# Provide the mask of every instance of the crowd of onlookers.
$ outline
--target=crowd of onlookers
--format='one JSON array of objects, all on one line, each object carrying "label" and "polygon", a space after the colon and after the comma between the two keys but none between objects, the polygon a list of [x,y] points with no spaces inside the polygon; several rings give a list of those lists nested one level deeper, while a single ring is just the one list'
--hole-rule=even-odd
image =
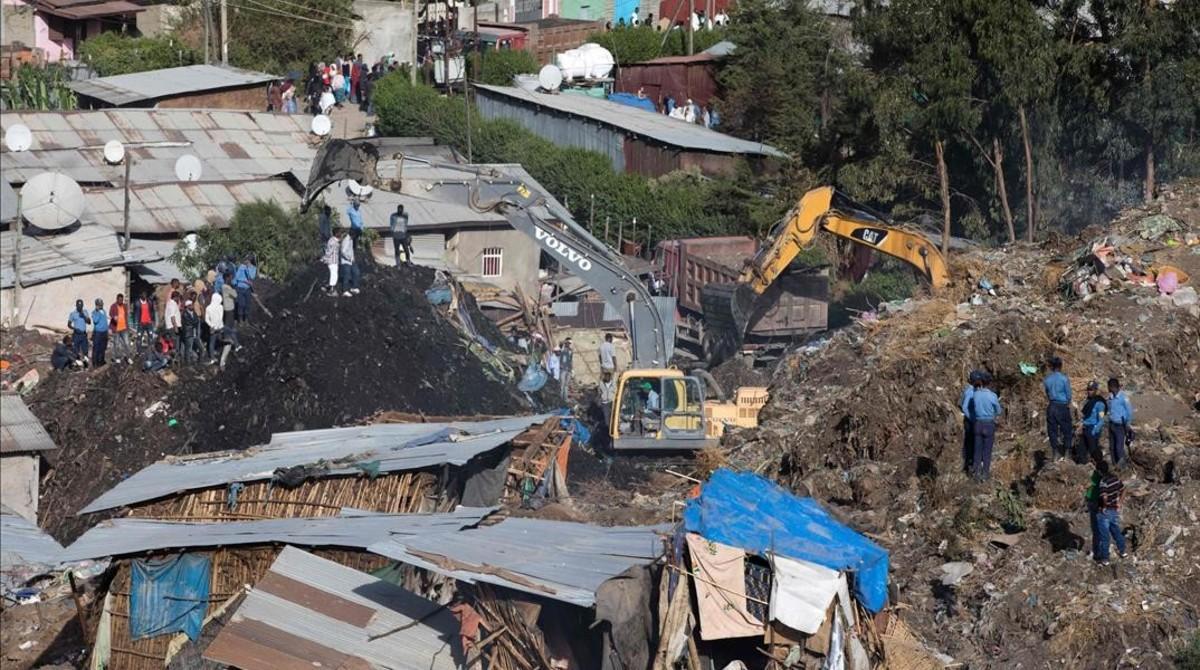
[{"label": "crowd of onlookers", "polygon": [[121,293],[107,309],[102,298],[95,298],[93,309],[88,312],[82,299],[76,300],[75,308],[68,316],[67,325],[70,332],[53,350],[50,361],[56,370],[81,369],[115,363],[132,365],[139,361],[145,370],[160,370],[175,364],[219,363],[223,369],[230,352],[242,349],[237,330],[249,322],[255,281],[258,273],[255,257],[247,256],[240,263],[231,258],[221,260],[200,279],[186,287],[177,278],[154,290],[144,289],[131,304]]}]

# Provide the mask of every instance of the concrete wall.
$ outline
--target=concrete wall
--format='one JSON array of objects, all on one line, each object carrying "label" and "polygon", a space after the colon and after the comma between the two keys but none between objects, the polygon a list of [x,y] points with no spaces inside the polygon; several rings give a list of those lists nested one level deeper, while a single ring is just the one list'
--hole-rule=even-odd
[{"label": "concrete wall", "polygon": [[83,299],[90,310],[96,297],[102,298],[107,306],[113,302],[117,293],[127,293],[128,274],[124,268],[111,268],[105,271],[57,280],[23,288],[21,314],[13,318],[14,290],[8,287],[0,291],[0,313],[5,327],[15,323],[31,327],[51,329],[65,332],[67,328],[67,316],[73,310],[76,299]]},{"label": "concrete wall", "polygon": [[36,47],[36,37],[34,25],[34,9],[31,5],[21,0],[0,0],[3,4],[3,28],[2,44],[6,46],[15,43],[20,43],[27,47]]},{"label": "concrete wall", "polygon": [[36,523],[38,506],[39,488],[40,454],[18,453],[0,456],[0,503],[8,507],[18,514]]},{"label": "concrete wall", "polygon": [[353,12],[363,18],[354,22],[353,27],[355,43],[354,52],[363,54],[365,62],[372,63],[377,61],[386,54],[391,53],[402,63],[408,63],[413,52],[413,41],[415,37],[412,10],[408,3],[377,0],[353,0]]},{"label": "concrete wall", "polygon": [[[554,332],[554,342],[560,345],[565,338],[571,338],[574,351],[574,388],[597,385],[600,381],[599,347],[607,331],[599,329],[567,328],[556,328]],[[613,332],[617,358],[617,371],[628,369],[632,359],[631,346],[624,332]]]},{"label": "concrete wall", "polygon": [[181,5],[163,4],[142,5],[145,9],[136,15],[136,25],[138,32],[147,37],[159,37],[171,31],[181,18],[185,7]]},{"label": "concrete wall", "polygon": [[503,250],[501,277],[488,279],[507,290],[513,290],[519,285],[526,295],[536,295],[538,284],[538,266],[541,249],[524,233],[505,227],[488,230],[474,230],[458,231],[448,237],[446,248],[446,259],[473,276],[482,276],[482,253],[484,248],[499,247]]}]

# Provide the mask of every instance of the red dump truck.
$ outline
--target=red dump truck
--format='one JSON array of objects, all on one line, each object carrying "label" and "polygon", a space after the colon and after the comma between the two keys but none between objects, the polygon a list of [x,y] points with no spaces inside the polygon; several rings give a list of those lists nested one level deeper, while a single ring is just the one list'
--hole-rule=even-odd
[{"label": "red dump truck", "polygon": [[[687,351],[708,362],[713,363],[714,348],[705,336],[701,296],[703,286],[710,283],[735,283],[743,265],[757,253],[757,243],[753,238],[735,236],[679,239],[663,241],[657,245],[658,271],[668,293],[676,298],[680,313],[677,319],[676,352]],[[775,282],[759,302],[761,306],[750,321],[743,346],[743,353],[752,354],[761,362],[775,360],[789,345],[827,328],[829,283],[827,271],[809,271],[789,272]]]}]

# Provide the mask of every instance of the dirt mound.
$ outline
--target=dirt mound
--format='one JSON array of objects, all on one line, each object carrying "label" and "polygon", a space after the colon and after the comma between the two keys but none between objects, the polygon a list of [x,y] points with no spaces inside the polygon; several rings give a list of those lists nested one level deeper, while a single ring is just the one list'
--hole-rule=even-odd
[{"label": "dirt mound", "polygon": [[61,448],[52,458],[53,469],[43,484],[41,525],[61,541],[71,541],[100,517],[76,518],[74,512],[118,482],[163,456],[243,448],[267,442],[272,432],[322,428],[355,423],[384,410],[443,416],[499,415],[531,412],[530,400],[515,390],[513,367],[503,353],[489,355],[447,316],[445,307],[434,308],[423,293],[434,282],[434,272],[420,268],[379,268],[364,277],[361,295],[333,298],[322,293],[324,270],[305,273],[265,301],[273,317],[256,308],[250,325],[239,332],[244,349],[232,355],[225,372],[207,365],[175,368],[173,383],[126,366],[109,366],[92,372],[46,375],[27,401]]},{"label": "dirt mound", "polygon": [[[1082,239],[1044,247],[978,252],[958,261],[971,269],[960,273],[953,298],[925,299],[887,306],[876,321],[860,323],[835,334],[824,346],[795,352],[780,366],[758,429],[735,432],[724,445],[734,465],[770,472],[797,491],[824,501],[891,552],[893,578],[906,619],[932,646],[973,667],[1026,667],[1054,659],[1070,667],[1169,667],[1171,650],[1200,619],[1200,588],[1192,564],[1200,546],[1195,530],[1200,484],[1200,413],[1192,408],[1200,375],[1200,318],[1158,297],[1155,290],[1114,281],[1112,289],[1083,301],[1064,298],[1055,280]],[[1132,469],[1123,474],[1129,494],[1121,516],[1136,559],[1102,569],[1090,561],[1091,531],[1082,498],[1092,468],[1048,459],[1042,379],[1050,356],[1063,358],[1077,406],[1083,404],[1086,382],[1118,376],[1133,400],[1138,438],[1131,451]],[[962,424],[957,403],[970,369],[990,370],[1006,413],[998,427],[992,483],[974,484],[961,471]],[[1187,246],[1156,244],[1154,261],[1191,269],[1200,256]],[[969,561],[974,572],[955,585],[942,584],[939,567],[950,561]],[[1122,216],[1121,226],[1100,233],[1131,241],[1146,213]],[[995,286],[995,296],[977,287],[984,276]]]}]

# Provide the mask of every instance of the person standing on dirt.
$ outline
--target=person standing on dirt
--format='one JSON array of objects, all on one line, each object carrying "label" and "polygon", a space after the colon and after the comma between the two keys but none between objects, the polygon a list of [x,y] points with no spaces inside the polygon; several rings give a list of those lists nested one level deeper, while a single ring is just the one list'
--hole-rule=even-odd
[{"label": "person standing on dirt", "polygon": [[564,404],[568,402],[569,389],[573,370],[573,347],[571,338],[566,338],[563,342],[559,354],[559,375],[561,398]]},{"label": "person standing on dirt", "polygon": [[1125,467],[1128,462],[1128,456],[1126,452],[1127,443],[1131,440],[1132,430],[1130,426],[1133,415],[1133,408],[1126,394],[1122,391],[1119,379],[1114,377],[1108,380],[1107,385],[1110,396],[1108,403],[1108,419],[1109,433],[1112,461],[1116,467]]},{"label": "person standing on dirt", "polygon": [[237,331],[236,308],[238,293],[234,287],[232,271],[226,269],[221,290],[221,302],[223,309],[223,336],[227,338],[237,350],[241,349],[239,338]]},{"label": "person standing on dirt", "polygon": [[72,352],[75,356],[86,360],[88,352],[88,334],[87,330],[92,321],[84,309],[84,301],[78,298],[75,303],[75,310],[68,315],[68,325],[71,332]]},{"label": "person standing on dirt", "polygon": [[363,221],[361,208],[359,199],[355,198],[347,208],[346,212],[349,225],[349,230],[354,250],[358,251],[359,240],[363,232]]},{"label": "person standing on dirt", "polygon": [[178,349],[181,335],[182,325],[182,309],[180,303],[180,298],[178,290],[171,292],[167,299],[164,310],[164,323],[163,338],[171,340],[174,349]]},{"label": "person standing on dirt", "polygon": [[183,364],[198,362],[200,356],[201,320],[195,311],[195,301],[198,297],[194,292],[190,292],[184,304],[181,316],[182,326],[182,346],[181,353]]},{"label": "person standing on dirt", "polygon": [[146,346],[153,342],[155,332],[156,316],[155,304],[148,291],[144,290],[140,296],[135,302],[133,311],[136,320],[137,334],[137,351],[140,356]]},{"label": "person standing on dirt", "polygon": [[130,319],[129,305],[125,303],[124,294],[117,293],[114,303],[110,306],[109,315],[110,328],[113,334],[113,343],[118,363],[123,357],[127,363],[132,364],[132,350],[129,331]]},{"label": "person standing on dirt", "polygon": [[960,407],[963,419],[964,432],[962,449],[963,471],[969,473],[973,472],[974,463],[973,459],[974,447],[974,425],[971,415],[971,402],[976,388],[981,377],[980,371],[973,370],[969,373],[967,385],[960,396]]},{"label": "person standing on dirt", "polygon": [[214,364],[217,359],[217,347],[218,339],[224,328],[224,316],[225,312],[222,307],[222,296],[218,293],[214,293],[211,297],[211,301],[205,311],[205,322],[209,329],[208,352],[209,363]]},{"label": "person standing on dirt", "polygon": [[1086,463],[1089,459],[1097,459],[1103,457],[1100,446],[1100,439],[1104,427],[1107,410],[1107,404],[1100,392],[1100,387],[1098,381],[1090,381],[1087,387],[1088,397],[1083,407],[1082,414],[1082,429],[1079,443],[1076,449],[1076,463]]},{"label": "person standing on dirt", "polygon": [[389,223],[395,258],[395,267],[402,265],[400,252],[404,250],[404,265],[412,265],[413,255],[409,230],[409,217],[406,213],[403,205],[398,205],[395,213],[391,215]]},{"label": "person standing on dirt", "polygon": [[109,320],[102,299],[96,298],[94,302],[94,309],[91,314],[91,318],[93,326],[93,333],[92,342],[93,346],[92,355],[92,365],[97,368],[106,364],[106,356],[109,334]]},{"label": "person standing on dirt", "polygon": [[1101,459],[1096,463],[1096,469],[1100,476],[1098,487],[1098,501],[1097,524],[1099,539],[1096,560],[1102,565],[1109,566],[1110,550],[1110,540],[1116,544],[1119,556],[1123,559],[1127,557],[1125,540],[1120,523],[1120,506],[1124,492],[1124,485],[1105,460]]},{"label": "person standing on dirt", "polygon": [[1065,458],[1071,451],[1073,432],[1071,409],[1072,392],[1069,379],[1062,371],[1062,359],[1056,356],[1048,361],[1052,372],[1046,376],[1043,383],[1045,394],[1048,402],[1047,413],[1047,430],[1052,456],[1059,460]]},{"label": "person standing on dirt", "polygon": [[616,366],[616,354],[613,336],[611,333],[607,333],[599,347],[599,357],[601,370],[602,374],[607,373],[611,376],[615,376]]},{"label": "person standing on dirt", "polygon": [[348,233],[342,232],[339,250],[339,278],[341,282],[343,297],[349,297],[359,293],[358,282],[358,269],[355,263],[355,254],[353,230]]},{"label": "person standing on dirt", "polygon": [[258,277],[255,257],[249,254],[237,268],[233,277],[233,285],[236,290],[236,323],[248,323],[248,318],[253,289],[253,281]]},{"label": "person standing on dirt", "polygon": [[990,388],[991,376],[984,372],[974,389],[970,404],[971,416],[975,438],[973,448],[973,476],[978,481],[990,480],[990,469],[995,436],[996,422],[1003,411],[998,397]]},{"label": "person standing on dirt", "polygon": [[338,292],[339,266],[340,246],[341,242],[338,232],[331,232],[330,237],[326,238],[322,261],[328,269],[329,276],[327,290],[327,294],[336,296]]}]

